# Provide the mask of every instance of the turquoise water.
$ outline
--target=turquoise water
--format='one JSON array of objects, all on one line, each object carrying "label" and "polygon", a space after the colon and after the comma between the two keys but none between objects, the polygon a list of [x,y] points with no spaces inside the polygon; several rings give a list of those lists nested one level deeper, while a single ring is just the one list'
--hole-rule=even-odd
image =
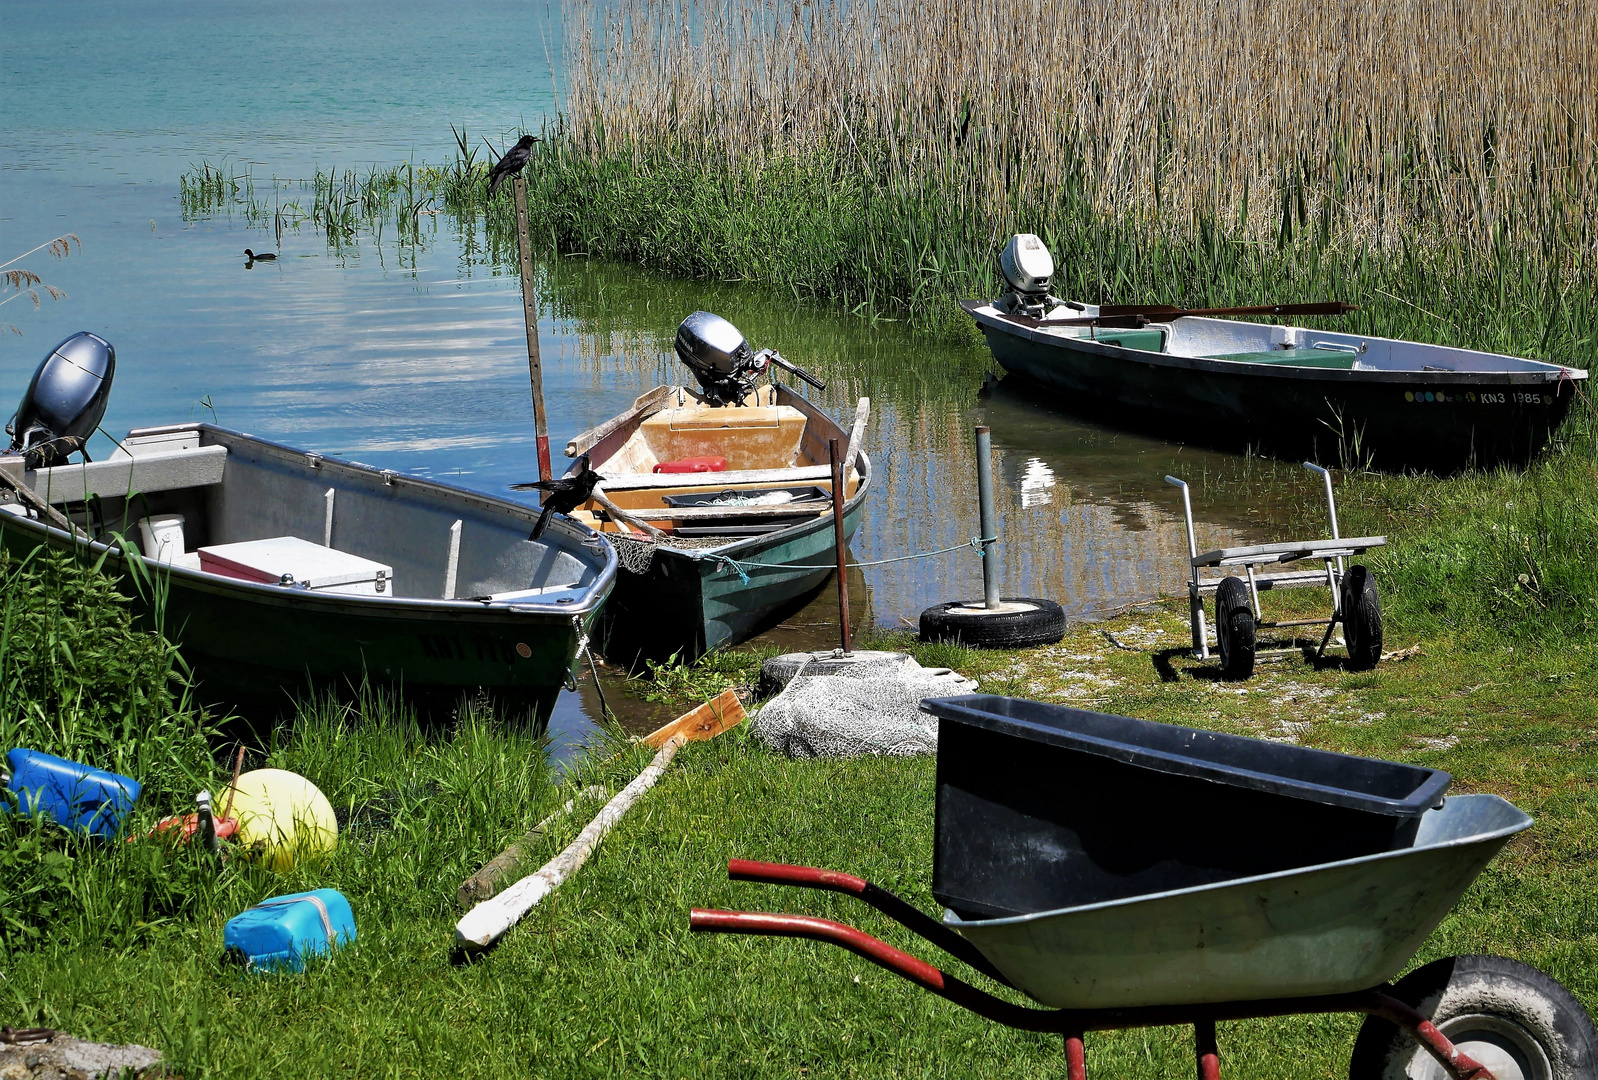
[{"label": "turquoise water", "polygon": [[[369,234],[334,249],[315,231],[253,227],[238,208],[186,220],[178,200],[178,176],[197,162],[224,163],[283,200],[296,189],[269,180],[453,157],[452,123],[502,146],[522,126],[536,130],[554,110],[561,21],[557,7],[482,0],[451,4],[359,1],[218,4],[4,0],[0,15],[0,263],[68,231],[81,242],[64,261],[37,252],[22,263],[67,294],[32,311],[26,298],[0,307],[0,361],[0,405],[7,413],[45,352],[72,331],[95,330],[118,348],[118,374],[105,429],[202,418],[309,449],[442,478],[498,494],[535,474],[519,281],[481,256],[481,232],[443,217],[424,219],[419,246]],[[1008,382],[987,393],[985,350],[931,344],[898,327],[809,309],[736,285],[674,281],[632,269],[563,260],[543,269],[541,339],[553,447],[622,410],[652,385],[686,376],[670,357],[670,336],[678,320],[699,307],[729,316],[758,347],[770,345],[829,380],[818,402],[846,417],[862,393],[875,403],[869,446],[881,479],[853,552],[863,562],[958,544],[976,534],[971,426],[991,423],[998,457],[1001,579],[1006,594],[1048,596],[1083,614],[1179,586],[1184,543],[1175,493],[1159,480],[1167,472],[1225,471],[1232,460],[1069,422]],[[881,626],[903,625],[928,604],[981,594],[980,561],[966,552],[863,570],[865,616]],[[823,599],[777,638],[792,644],[829,641],[835,613]],[[1240,506],[1203,507],[1202,544],[1245,530]],[[556,716],[577,730],[593,706],[571,699]],[[246,266],[243,248],[280,251],[278,261]]]}]

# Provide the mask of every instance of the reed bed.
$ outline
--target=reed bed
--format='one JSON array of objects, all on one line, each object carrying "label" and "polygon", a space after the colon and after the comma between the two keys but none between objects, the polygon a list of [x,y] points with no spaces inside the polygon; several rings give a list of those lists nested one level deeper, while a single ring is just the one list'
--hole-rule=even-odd
[{"label": "reed bed", "polygon": [[1072,4],[880,0],[791,4],[785,0],[749,0],[740,4],[625,0],[617,5],[587,5],[571,23],[568,130],[575,146],[597,155],[623,147],[761,166],[792,157],[839,155],[882,184],[929,186],[960,192],[970,210],[1008,226],[1014,211],[1060,188],[1079,194],[1097,212],[1185,226],[1203,217],[1244,223],[1247,236],[1264,240],[1315,224],[1373,248],[1398,246],[1428,224],[1483,248],[1507,230],[1512,239],[1537,239],[1549,219],[1565,225],[1567,243],[1592,245],[1598,168],[1598,13],[1589,4],[1392,4],[1351,0],[1321,5],[1087,0]]},{"label": "reed bed", "polygon": [[[1545,315],[1593,287],[1598,214],[1598,16],[1589,5],[1383,5],[1361,0],[1315,6],[1084,1],[1076,4],[750,1],[740,4],[620,2],[580,4],[568,18],[564,124],[539,159],[536,206],[562,248],[634,259],[703,276],[774,281],[863,311],[928,317],[956,294],[979,294],[993,285],[993,251],[1014,230],[1043,234],[1061,263],[1061,282],[1089,300],[1254,301],[1329,289],[1390,311],[1366,327],[1501,347],[1505,328],[1545,352],[1577,353],[1589,339],[1567,319]],[[1484,319],[1459,307],[1527,309]]]}]

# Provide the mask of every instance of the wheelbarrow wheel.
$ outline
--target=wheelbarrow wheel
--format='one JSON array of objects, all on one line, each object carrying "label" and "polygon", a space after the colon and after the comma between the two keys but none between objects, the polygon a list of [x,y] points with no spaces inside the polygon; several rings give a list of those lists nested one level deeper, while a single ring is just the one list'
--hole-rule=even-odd
[{"label": "wheelbarrow wheel", "polygon": [[1351,566],[1342,582],[1340,600],[1348,658],[1348,667],[1352,670],[1368,670],[1375,667],[1381,656],[1383,640],[1383,622],[1377,587],[1374,579],[1364,565]]},{"label": "wheelbarrow wheel", "polygon": [[1247,588],[1243,581],[1235,576],[1228,576],[1219,583],[1216,593],[1216,629],[1222,678],[1231,681],[1244,680],[1252,676],[1255,660],[1256,626]]},{"label": "wheelbarrow wheel", "polygon": [[[1453,956],[1424,965],[1398,982],[1388,993],[1421,1012],[1460,1050],[1491,1071],[1496,1080],[1590,1080],[1598,1075],[1598,1033],[1582,1005],[1568,990],[1538,969],[1501,956]],[[1446,1080],[1448,1075],[1409,1032],[1387,1020],[1370,1015],[1358,1033],[1349,1069],[1350,1080]]]}]

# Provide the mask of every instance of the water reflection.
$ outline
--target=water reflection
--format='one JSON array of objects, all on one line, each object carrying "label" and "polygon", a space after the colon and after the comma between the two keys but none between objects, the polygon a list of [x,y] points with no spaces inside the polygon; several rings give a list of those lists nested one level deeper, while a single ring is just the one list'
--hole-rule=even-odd
[{"label": "water reflection", "polygon": [[[492,256],[481,233],[443,217],[427,223],[428,242],[399,251],[392,239],[363,238],[332,251],[313,233],[275,237],[239,218],[175,219],[174,184],[108,187],[86,196],[60,181],[34,178],[28,189],[39,205],[73,215],[86,251],[50,268],[71,299],[29,315],[23,336],[0,345],[0,400],[17,400],[34,366],[56,340],[82,327],[103,334],[119,348],[119,370],[106,429],[212,417],[226,426],[383,467],[435,476],[500,495],[535,470],[519,287]],[[859,395],[873,399],[867,445],[880,478],[852,552],[862,564],[952,548],[929,558],[864,566],[851,587],[859,623],[898,627],[932,604],[981,594],[980,559],[967,542],[977,535],[973,426],[985,422],[993,431],[1001,541],[995,551],[1005,594],[1049,597],[1081,616],[1180,588],[1184,545],[1177,494],[1160,481],[1165,472],[1226,472],[1238,459],[1099,429],[1050,410],[1012,379],[992,381],[985,346],[930,342],[893,323],[870,323],[734,284],[678,281],[635,268],[565,260],[540,269],[542,351],[553,446],[623,410],[648,387],[687,376],[670,352],[679,319],[698,308],[719,312],[738,324],[755,347],[773,347],[826,380],[829,389],[811,397],[838,416],[849,416]],[[824,596],[772,638],[789,648],[835,641],[835,603]],[[1200,544],[1217,545],[1251,534],[1241,507],[1201,506]],[[557,728],[579,732],[598,705],[573,697],[557,711]],[[244,270],[246,247],[279,249],[280,259]]]}]

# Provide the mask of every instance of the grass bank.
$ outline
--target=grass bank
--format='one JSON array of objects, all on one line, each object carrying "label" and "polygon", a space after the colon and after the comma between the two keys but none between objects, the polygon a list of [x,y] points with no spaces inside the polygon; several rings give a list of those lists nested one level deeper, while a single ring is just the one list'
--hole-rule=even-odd
[{"label": "grass bank", "polygon": [[[350,816],[337,854],[322,867],[277,878],[230,863],[215,878],[209,899],[111,946],[71,922],[4,955],[6,1014],[13,1020],[164,1047],[186,1077],[381,1075],[720,1076],[1058,1076],[1056,1040],[999,1029],[837,950],[802,943],[689,936],[684,913],[692,905],[798,910],[848,920],[899,945],[950,963],[868,911],[840,899],[727,883],[723,864],[730,855],[841,866],[897,890],[930,911],[933,762],[924,759],[798,762],[776,758],[740,733],[691,747],[575,879],[479,963],[452,965],[453,892],[460,879],[580,782],[619,788],[646,759],[635,749],[557,783],[539,780],[536,752],[505,731],[475,720],[424,738],[390,715],[307,715],[270,751],[269,762],[310,775]],[[1247,686],[1220,685],[1184,656],[1185,623],[1173,607],[1160,607],[1077,629],[1055,648],[994,655],[937,651],[926,659],[953,660],[991,689],[1444,767],[1455,773],[1455,790],[1500,792],[1540,820],[1497,859],[1422,950],[1418,962],[1457,952],[1503,952],[1550,970],[1592,1008],[1598,1005],[1598,875],[1591,856],[1598,833],[1598,659],[1590,647],[1560,655],[1505,644],[1489,649],[1458,634],[1425,639],[1412,657],[1357,676],[1291,661],[1268,666]],[[353,899],[360,943],[294,977],[249,977],[220,960],[222,921],[250,901],[314,884],[338,887]],[[1344,1076],[1355,1020],[1223,1024],[1229,1077]],[[1179,1075],[1192,1068],[1187,1032],[1174,1028],[1093,1036],[1088,1045],[1092,1074],[1142,1080]],[[117,853],[94,853],[102,863],[85,881],[104,883],[117,872]],[[577,831],[572,821],[543,841],[551,854]]]},{"label": "grass bank", "polygon": [[[381,1075],[734,1076],[1058,1076],[1056,1041],[997,1028],[836,950],[802,943],[689,936],[685,911],[693,905],[798,910],[841,919],[956,968],[882,919],[844,900],[726,882],[724,860],[738,856],[829,865],[868,876],[929,910],[934,768],[931,760],[786,761],[739,732],[690,748],[572,881],[482,961],[451,963],[455,886],[506,842],[586,783],[619,790],[648,755],[610,740],[571,774],[553,775],[535,738],[467,707],[446,727],[425,731],[381,697],[346,705],[311,703],[249,760],[305,773],[329,795],[343,818],[340,848],[327,862],[282,875],[152,843],[88,846],[14,819],[0,833],[0,886],[8,918],[0,943],[0,997],[7,1023],[55,1026],[86,1037],[161,1046],[185,1077]],[[1264,664],[1248,684],[1225,684],[1187,654],[1183,604],[1164,603],[1072,630],[1058,647],[996,654],[878,639],[977,677],[986,690],[1447,768],[1458,791],[1501,793],[1539,820],[1499,856],[1420,951],[1416,963],[1458,952],[1499,952],[1541,966],[1598,1009],[1598,590],[1579,553],[1591,530],[1570,492],[1594,481],[1592,448],[1578,442],[1519,478],[1349,478],[1342,486],[1345,527],[1391,533],[1395,545],[1374,562],[1388,612],[1388,646],[1405,654],[1363,674],[1295,659]],[[13,680],[7,739],[63,750],[61,715],[100,716],[97,740],[69,745],[110,756],[172,731],[166,755],[104,759],[171,778],[151,784],[136,826],[183,806],[199,783],[218,785],[223,765],[192,741],[199,719],[183,713],[164,668],[91,667],[89,643],[101,642],[100,665],[131,648],[162,656],[160,642],[120,619],[120,606],[87,571],[67,564],[9,571],[6,594],[14,612],[0,676]],[[249,977],[221,959],[221,929],[228,916],[270,895],[324,884],[344,890],[355,906],[360,942],[294,977]],[[1220,1041],[1229,1077],[1344,1076],[1357,1021],[1344,1017],[1223,1024]],[[1093,1036],[1088,1049],[1093,1075],[1149,1080],[1190,1070],[1189,1033],[1174,1028]],[[692,671],[668,673],[640,693],[686,702],[723,685],[749,682],[759,656],[732,652]],[[131,733],[109,723],[130,686],[159,704]],[[41,685],[39,651],[67,640],[80,668]],[[581,815],[546,836],[538,854],[554,854],[581,826]],[[1288,593],[1292,613],[1313,614],[1321,597]],[[40,895],[53,906],[19,907],[13,898]],[[1252,482],[1273,483],[1266,463]]]}]

